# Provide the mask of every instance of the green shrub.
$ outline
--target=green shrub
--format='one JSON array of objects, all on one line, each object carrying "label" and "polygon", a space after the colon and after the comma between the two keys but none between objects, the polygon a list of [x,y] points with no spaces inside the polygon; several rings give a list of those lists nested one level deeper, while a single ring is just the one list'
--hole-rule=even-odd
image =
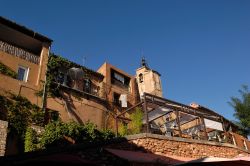
[{"label": "green shrub", "polygon": [[143,113],[140,108],[137,107],[134,113],[131,114],[130,130],[131,134],[137,134],[141,132],[141,130],[143,123],[142,124],[143,117]]},{"label": "green shrub", "polygon": [[52,122],[47,125],[46,124],[45,130],[41,137],[41,147],[43,148],[47,148],[51,147],[56,146],[61,143],[65,136],[72,138],[76,143],[94,142],[108,140],[114,138],[115,135],[110,130],[102,131],[97,130],[96,126],[92,123],[88,122],[86,124],[82,125],[75,122],[64,123],[62,122]]},{"label": "green shrub", "polygon": [[121,123],[119,126],[118,130],[118,134],[121,136],[129,135],[128,134],[128,128],[127,124],[125,124]]},{"label": "green shrub", "polygon": [[44,148],[45,148],[53,144],[54,142],[59,140],[63,138],[63,137],[67,131],[67,129],[64,123],[60,122],[52,122],[54,123],[49,123],[49,124],[45,126],[45,130],[43,134],[42,133],[41,142],[41,147]]},{"label": "green shrub", "polygon": [[29,152],[34,151],[38,149],[38,140],[36,131],[31,128],[29,128],[26,130],[25,139],[25,147],[24,151],[27,152]]}]

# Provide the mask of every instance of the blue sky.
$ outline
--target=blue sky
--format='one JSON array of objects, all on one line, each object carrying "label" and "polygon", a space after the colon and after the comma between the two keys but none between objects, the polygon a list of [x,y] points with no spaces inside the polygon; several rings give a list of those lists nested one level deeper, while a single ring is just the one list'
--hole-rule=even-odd
[{"label": "blue sky", "polygon": [[41,1],[27,0],[23,1],[1,0],[1,15],[49,37],[54,40],[52,51],[78,63],[83,64],[83,58],[86,57],[86,66],[92,69],[97,69],[106,61],[134,75],[136,69],[139,65],[142,54],[146,57],[151,68],[156,70],[162,74],[162,80],[165,97],[186,104],[194,101],[216,111],[229,119],[233,119],[233,110],[227,103],[231,96],[238,96],[238,90],[242,84],[250,85],[250,0],[244,0],[140,0],[93,0],[55,1],[45,0]]}]

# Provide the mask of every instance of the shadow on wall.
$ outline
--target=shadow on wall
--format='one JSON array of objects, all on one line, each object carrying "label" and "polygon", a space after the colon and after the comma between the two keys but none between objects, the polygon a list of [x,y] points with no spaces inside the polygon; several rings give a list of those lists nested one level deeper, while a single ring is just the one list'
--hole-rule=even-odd
[{"label": "shadow on wall", "polygon": [[70,118],[81,124],[83,124],[84,123],[80,117],[76,114],[75,109],[76,109],[73,103],[74,103],[73,98],[72,100],[72,95],[69,93],[61,93],[62,99],[65,105],[65,108]]}]

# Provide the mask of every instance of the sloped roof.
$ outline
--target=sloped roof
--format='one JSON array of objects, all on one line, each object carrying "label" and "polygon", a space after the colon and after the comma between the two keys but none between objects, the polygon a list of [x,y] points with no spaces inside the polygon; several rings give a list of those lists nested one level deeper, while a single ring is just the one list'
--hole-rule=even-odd
[{"label": "sloped roof", "polygon": [[0,17],[0,23],[1,23],[9,27],[18,31],[27,35],[40,41],[50,43],[50,45],[53,41],[53,40],[45,36],[30,29],[24,26],[10,20],[1,16]]}]

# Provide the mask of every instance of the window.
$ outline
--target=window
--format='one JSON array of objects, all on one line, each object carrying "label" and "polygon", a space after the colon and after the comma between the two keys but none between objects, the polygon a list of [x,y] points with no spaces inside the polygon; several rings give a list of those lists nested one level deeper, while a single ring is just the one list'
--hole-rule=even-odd
[{"label": "window", "polygon": [[84,83],[83,87],[84,85],[83,90],[84,92],[91,93],[91,80],[90,79],[86,79],[85,78]]},{"label": "window", "polygon": [[139,75],[139,82],[142,83],[143,81],[143,74],[141,72]]},{"label": "window", "polygon": [[119,101],[120,97],[120,94],[114,92],[113,95],[113,101],[116,105],[120,105],[120,99]]},{"label": "window", "polygon": [[59,119],[59,112],[57,111],[50,110],[48,111],[49,117],[49,121],[52,122],[60,120]]},{"label": "window", "polygon": [[126,87],[128,87],[130,82],[130,78],[112,69],[111,70],[111,83],[113,84],[120,85]]},{"label": "window", "polygon": [[64,79],[65,76],[63,72],[59,71],[57,78],[57,82],[60,84],[63,84],[64,82],[65,77]]},{"label": "window", "polygon": [[18,74],[17,79],[22,81],[27,82],[28,78],[29,68],[21,66],[19,66],[18,69]]}]

